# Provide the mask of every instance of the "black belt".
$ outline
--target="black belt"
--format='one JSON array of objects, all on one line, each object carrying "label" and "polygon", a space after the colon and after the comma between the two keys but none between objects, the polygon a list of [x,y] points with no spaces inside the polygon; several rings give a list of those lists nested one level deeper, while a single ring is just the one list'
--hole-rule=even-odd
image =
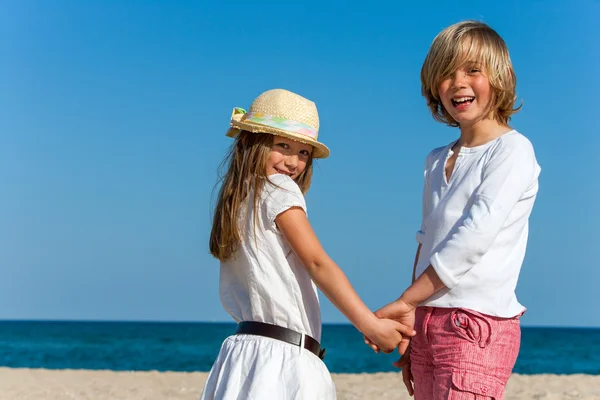
[{"label": "black belt", "polygon": [[[280,340],[297,346],[301,346],[302,334],[293,330],[284,327],[260,322],[250,321],[242,321],[237,326],[235,334],[244,334],[257,335]],[[304,337],[304,348],[315,354],[323,361],[326,349],[322,349],[318,341],[310,336],[305,334]]]}]

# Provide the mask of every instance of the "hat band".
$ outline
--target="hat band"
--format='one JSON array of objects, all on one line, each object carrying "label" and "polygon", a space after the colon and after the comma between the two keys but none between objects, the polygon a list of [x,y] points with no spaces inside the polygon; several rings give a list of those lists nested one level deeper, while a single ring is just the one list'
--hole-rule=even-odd
[{"label": "hat band", "polygon": [[316,129],[306,124],[300,122],[262,113],[248,112],[243,119],[243,122],[251,122],[283,130],[308,136],[316,140],[318,136],[318,133]]}]

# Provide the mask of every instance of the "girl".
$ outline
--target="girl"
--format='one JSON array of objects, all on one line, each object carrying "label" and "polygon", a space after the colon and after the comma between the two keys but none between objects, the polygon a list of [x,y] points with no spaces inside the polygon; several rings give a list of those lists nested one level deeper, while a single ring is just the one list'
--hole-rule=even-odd
[{"label": "girl", "polygon": [[220,296],[224,308],[238,323],[236,334],[226,339],[207,379],[202,399],[334,399],[336,395],[334,384],[322,359],[324,351],[319,344],[321,333],[320,309],[315,284],[348,319],[367,337],[383,350],[392,351],[402,339],[402,333],[411,336],[414,331],[395,321],[377,318],[360,299],[341,270],[323,250],[307,219],[304,194],[310,186],[313,158],[326,158],[330,150],[318,140],[319,115],[314,103],[289,91],[277,89],[262,93],[252,104],[248,113],[238,108],[234,110],[228,135],[236,138],[228,157],[228,169],[223,179],[215,211],[210,241],[210,253],[220,260]]},{"label": "girl", "polygon": [[402,367],[404,383],[417,400],[444,399],[500,399],[517,357],[520,343],[520,317],[526,309],[517,301],[515,290],[526,248],[529,217],[536,198],[540,170],[530,141],[508,125],[510,118],[518,109],[514,109],[516,79],[505,43],[495,31],[483,23],[467,21],[447,27],[434,39],[421,71],[422,92],[435,120],[460,129],[460,137],[448,145],[434,150],[427,157],[424,170],[423,217],[421,228],[417,235],[418,246],[411,286],[397,300],[378,311],[377,316],[400,319],[417,330],[406,357],[395,365]]}]

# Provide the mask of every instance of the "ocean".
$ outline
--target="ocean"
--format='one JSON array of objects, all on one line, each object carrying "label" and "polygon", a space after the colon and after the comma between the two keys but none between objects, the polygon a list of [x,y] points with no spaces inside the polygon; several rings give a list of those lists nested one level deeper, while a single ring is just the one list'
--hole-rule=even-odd
[{"label": "ocean", "polygon": [[[140,322],[68,322],[0,321],[0,366],[16,368],[79,369],[127,371],[208,371],[219,350],[222,340],[232,333],[236,326],[232,323],[162,323]],[[521,374],[543,374],[547,373],[564,374],[600,374],[600,329],[584,328],[542,328],[524,327],[522,331],[522,345],[514,371]],[[325,362],[332,373],[365,373],[398,371],[390,364],[398,358],[397,354],[376,354],[363,343],[361,334],[351,325],[333,325],[325,324],[323,330],[323,344],[327,349]]]}]

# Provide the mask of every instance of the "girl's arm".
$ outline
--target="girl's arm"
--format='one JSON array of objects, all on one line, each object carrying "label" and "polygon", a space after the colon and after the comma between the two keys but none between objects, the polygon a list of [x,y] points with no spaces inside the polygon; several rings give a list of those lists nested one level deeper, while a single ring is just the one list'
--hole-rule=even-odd
[{"label": "girl's arm", "polygon": [[385,351],[390,352],[402,341],[402,334],[413,337],[414,333],[412,326],[406,326],[396,321],[377,318],[362,301],[357,294],[341,269],[327,254],[322,247],[311,226],[303,210],[298,207],[292,207],[277,216],[275,220],[278,228],[302,263],[314,282],[325,295],[346,317],[357,329]]}]

